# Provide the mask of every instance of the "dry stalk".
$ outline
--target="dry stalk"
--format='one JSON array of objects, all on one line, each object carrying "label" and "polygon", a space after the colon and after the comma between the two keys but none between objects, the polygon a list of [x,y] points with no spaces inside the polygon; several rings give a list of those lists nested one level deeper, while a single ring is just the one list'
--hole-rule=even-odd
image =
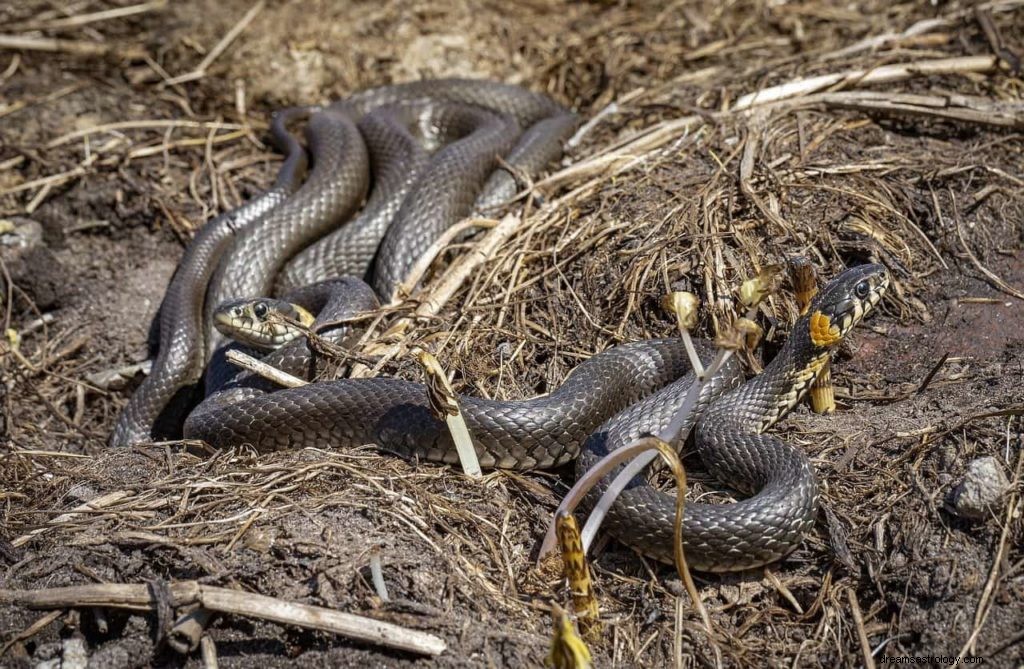
[{"label": "dry stalk", "polygon": [[79,40],[72,40],[53,38],[0,34],[0,49],[5,49],[62,53],[84,56],[97,56],[114,55],[120,58],[131,60],[145,58],[146,52],[141,47],[131,46],[123,46]]},{"label": "dry stalk", "polygon": [[[506,216],[495,226],[489,230],[472,250],[455,261],[437,284],[431,287],[418,297],[419,304],[411,316],[404,317],[391,324],[379,338],[385,342],[400,337],[419,320],[435,316],[457,291],[474,270],[493,255],[496,249],[512,235],[522,223],[520,218],[511,214]],[[401,344],[389,343],[370,345],[362,352],[367,356],[380,356],[381,360],[377,368],[385,361],[397,355],[401,350]],[[355,366],[350,376],[356,378],[370,376],[372,371],[363,366]]]},{"label": "dry stalk", "polygon": [[295,388],[307,385],[309,382],[282,371],[242,351],[235,349],[228,349],[225,353],[226,360],[237,367],[247,370],[286,388]]},{"label": "dry stalk", "polygon": [[42,534],[64,524],[70,523],[93,511],[106,508],[131,497],[132,493],[125,491],[115,491],[100,496],[76,507],[69,512],[58,516],[45,525],[11,541],[14,547],[22,546]]},{"label": "dry stalk", "polygon": [[11,29],[23,31],[41,30],[46,31],[57,31],[69,29],[75,29],[88,24],[142,14],[164,9],[167,5],[167,0],[154,0],[149,2],[104,10],[85,14],[72,15],[65,18],[40,21],[33,21],[12,25]]},{"label": "dry stalk", "polygon": [[214,62],[249,25],[263,9],[265,5],[265,0],[258,0],[206,55],[198,65],[191,71],[165,81],[166,87],[200,79],[206,76],[208,69]]},{"label": "dry stalk", "polygon": [[[278,623],[321,630],[367,643],[424,655],[438,655],[448,648],[443,639],[430,634],[365,617],[247,592],[198,584],[194,581],[171,582],[167,587],[171,606],[178,607],[197,605],[209,611],[258,618]],[[147,611],[156,605],[149,585],[106,583],[27,591],[0,590],[0,601],[33,608],[63,608],[108,607]]]},{"label": "dry stalk", "polygon": [[425,349],[416,349],[415,354],[424,372],[427,396],[434,415],[439,420],[445,421],[457,450],[462,469],[467,476],[477,478],[482,477],[482,471],[472,439],[459,405],[457,396],[452,388],[445,372],[435,357]]},{"label": "dry stalk", "polygon": [[992,72],[997,68],[997,59],[992,56],[964,56],[952,58],[917,61],[899,64],[883,65],[868,69],[857,69],[796,80],[741,96],[732,107],[733,112],[741,111],[757,106],[790,98],[808,95],[826,90],[836,90],[850,87],[895,82],[921,76]]}]

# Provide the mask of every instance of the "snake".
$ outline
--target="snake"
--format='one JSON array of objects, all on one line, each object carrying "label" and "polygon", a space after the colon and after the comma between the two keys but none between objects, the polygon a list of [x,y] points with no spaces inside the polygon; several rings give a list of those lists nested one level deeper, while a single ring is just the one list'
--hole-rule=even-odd
[{"label": "snake", "polygon": [[[544,96],[494,82],[449,80],[388,86],[360,93],[330,105],[297,108],[282,115],[275,136],[287,146],[285,124],[305,119],[310,168],[296,158],[274,186],[279,192],[250,217],[232,211],[206,256],[189,248],[165,298],[161,319],[185,303],[191,317],[171,335],[187,330],[193,341],[189,356],[178,355],[191,380],[226,339],[222,332],[246,330],[253,341],[261,329],[285,344],[268,355],[281,367],[313,379],[314,341],[335,342],[347,333],[347,318],[401,298],[401,278],[437,235],[454,220],[506,200],[517,191],[517,177],[533,174],[561,153],[561,143],[576,125],[575,116]],[[734,360],[702,387],[694,420],[696,449],[715,477],[750,496],[734,504],[687,504],[683,533],[688,563],[698,570],[716,571],[744,569],[779,559],[795,548],[814,521],[820,493],[811,465],[803,452],[765,432],[799,401],[835,347],[877,303],[889,285],[886,269],[878,264],[846,269],[823,288],[765,371],[746,383]],[[679,337],[624,343],[583,361],[552,393],[527,400],[501,401],[465,396],[458,399],[482,467],[526,470],[558,467],[576,459],[579,472],[588,469],[598,458],[670,423],[694,380],[686,346]],[[345,448],[371,443],[405,458],[455,464],[459,458],[446,425],[433,414],[424,384],[395,378],[339,379],[279,390],[244,372],[213,391],[184,421],[182,435],[221,448],[248,445],[260,451],[311,446]],[[671,562],[674,500],[638,475],[607,516],[611,533],[643,554]],[[308,339],[271,324],[293,321],[319,335]],[[361,276],[317,281],[341,269]],[[287,293],[287,307],[262,296]],[[700,353],[709,358],[714,347],[702,342]],[[357,226],[338,228],[339,222],[355,219]]]},{"label": "snake", "polygon": [[[150,374],[135,391],[118,418],[108,444],[119,446],[181,436],[182,421],[204,382],[208,393],[218,388],[230,377],[221,363],[226,339],[211,327],[215,307],[230,300],[284,292],[318,280],[348,274],[368,278],[387,302],[394,298],[401,278],[444,229],[471,213],[495,207],[517,193],[520,176],[531,177],[561,155],[563,143],[578,124],[577,116],[546,96],[513,85],[475,79],[446,79],[398,84],[366,90],[330,104],[291,108],[278,113],[271,124],[272,139],[287,156],[274,185],[259,197],[206,223],[188,246],[166,292],[159,314],[159,349]],[[287,126],[304,121],[308,153],[289,132]]]},{"label": "snake", "polygon": [[259,220],[298,190],[308,163],[306,154],[296,138],[288,132],[287,126],[297,114],[286,110],[276,115],[271,125],[272,141],[286,156],[274,184],[262,194],[237,208],[216,217],[201,228],[188,246],[173,275],[158,313],[160,347],[150,372],[120,413],[109,440],[110,445],[119,446],[148,441],[155,433],[161,433],[161,423],[176,422],[185,409],[190,388],[202,379],[205,357],[204,294],[221,258],[230,247],[238,231]]},{"label": "snake", "polygon": [[[682,533],[688,566],[703,571],[736,571],[774,562],[791,552],[814,523],[821,494],[810,461],[799,449],[765,432],[801,400],[836,347],[882,298],[890,281],[884,265],[868,264],[847,269],[825,285],[794,325],[786,342],[761,374],[746,382],[734,357],[701,387],[694,412],[688,414],[683,433],[696,423],[695,449],[714,477],[751,496],[732,504],[686,504]],[[576,459],[577,474],[583,474],[600,459],[648,434],[660,433],[681,409],[694,379],[683,340],[671,337],[617,345],[584,361],[550,394],[526,400],[500,401],[461,395],[458,400],[482,467],[522,469],[553,468]],[[307,447],[350,448],[370,443],[408,459],[456,464],[459,458],[446,425],[435,416],[424,384],[395,378],[338,379],[274,391],[262,379],[229,401],[203,404],[186,420],[185,435],[220,448],[248,445],[260,451]],[[665,563],[673,560],[675,497],[655,488],[641,475],[632,480],[605,518],[606,529],[621,542]],[[243,330],[270,342],[280,331],[268,326],[283,309],[309,313],[303,305],[279,305],[260,299],[229,304],[219,311],[224,331]],[[706,365],[715,349],[710,343],[698,340],[698,351]],[[322,311],[313,323],[331,323],[338,315],[333,307]],[[591,493],[590,503],[608,487],[604,482]],[[281,350],[306,345],[300,338]]]},{"label": "snake", "polygon": [[[745,383],[727,371],[718,389],[712,382],[699,396],[697,409],[687,416],[680,434],[686,434],[696,421],[695,448],[706,468],[716,479],[750,496],[731,504],[687,503],[682,523],[683,550],[688,566],[701,571],[718,572],[748,569],[777,561],[793,550],[814,523],[821,493],[808,457],[793,445],[765,432],[801,401],[836,347],[884,296],[890,281],[886,268],[878,264],[866,264],[847,269],[825,285],[794,325],[784,345],[761,373]],[[661,562],[674,562],[676,496],[654,488],[644,476],[636,476],[619,496],[605,518],[603,528],[623,543]],[[587,438],[575,468],[580,475],[603,457],[645,435],[659,434],[682,407],[694,379],[691,374],[665,387],[612,418]],[[587,497],[592,506],[625,464],[606,475]]]}]

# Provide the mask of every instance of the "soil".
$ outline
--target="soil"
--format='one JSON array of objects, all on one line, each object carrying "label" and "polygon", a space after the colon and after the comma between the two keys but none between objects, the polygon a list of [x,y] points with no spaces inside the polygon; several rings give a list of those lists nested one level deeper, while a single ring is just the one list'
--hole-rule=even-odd
[{"label": "soil", "polygon": [[[431,659],[239,615],[214,618],[207,631],[221,666],[539,666],[551,644],[551,602],[572,608],[562,581],[532,568],[546,526],[573,472],[493,473],[476,482],[437,465],[404,462],[368,447],[353,452],[213,453],[166,444],[111,451],[104,440],[141,374],[110,383],[110,372],[148,359],[151,324],[187,238],[210,215],[236,205],[271,182],[279,158],[263,144],[267,116],[278,107],[329,100],[367,86],[422,77],[487,76],[547,92],[591,119],[614,103],[562,165],[580,164],[646,129],[695,113],[707,123],[643,153],[634,167],[541,186],[545,202],[563,205],[525,211],[525,225],[410,342],[436,346],[461,391],[503,398],[545,393],[583,358],[618,342],[673,334],[675,324],[657,305],[669,286],[693,290],[713,307],[700,326],[709,335],[732,305],[732,286],[756,268],[800,253],[812,257],[825,277],[861,260],[884,261],[894,277],[894,289],[832,365],[839,411],[826,417],[799,406],[775,431],[808,452],[826,493],[817,525],[798,550],[779,564],[738,574],[694,576],[716,633],[710,642],[672,567],[645,560],[610,539],[592,554],[605,632],[591,648],[597,666],[664,666],[725,665],[865,665],[865,657],[974,655],[990,666],[1024,665],[1024,417],[1024,85],[1011,57],[1024,57],[1024,6],[1010,1],[988,15],[1004,44],[1002,68],[913,78],[868,88],[877,92],[970,97],[1014,112],[1016,124],[882,113],[818,104],[746,115],[717,115],[746,92],[809,76],[902,62],[992,54],[981,13],[962,3],[682,3],[310,2],[180,2],[86,23],[60,21],[128,4],[87,0],[62,9],[45,1],[0,5],[3,33],[67,39],[55,52],[0,49],[0,216],[16,233],[0,235],[5,340],[0,362],[0,665],[20,668],[67,656],[70,643],[84,640],[91,666],[203,665],[199,650],[181,655],[166,643],[167,620],[156,614],[82,607],[55,616],[4,600],[3,592],[95,583],[163,584],[190,580],[359,614],[440,635],[449,649]],[[972,460],[995,456],[1012,484],[986,519],[961,519],[947,500]],[[761,357],[778,348],[796,311],[785,288],[758,315],[768,332]],[[178,84],[170,78],[192,71],[253,6],[260,10],[201,76]],[[691,494],[723,490],[689,455]],[[845,54],[839,50],[934,19],[933,27]],[[383,602],[373,586],[369,564],[379,557],[391,601]],[[111,494],[103,508],[67,517],[68,510]],[[416,376],[415,365],[403,359],[383,371]],[[106,55],[81,54],[70,42],[113,49]]]}]

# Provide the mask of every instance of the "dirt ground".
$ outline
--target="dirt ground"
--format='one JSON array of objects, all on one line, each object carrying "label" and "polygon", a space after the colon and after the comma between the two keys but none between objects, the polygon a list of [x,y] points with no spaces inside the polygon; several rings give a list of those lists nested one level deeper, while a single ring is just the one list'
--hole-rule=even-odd
[{"label": "dirt ground", "polygon": [[[1024,137],[1024,3],[892,2],[421,2],[55,2],[0,3],[0,280],[5,335],[0,356],[0,592],[97,583],[164,584],[188,580],[356,613],[439,635],[449,648],[431,659],[239,615],[215,618],[206,630],[221,666],[539,666],[551,640],[550,604],[571,605],[565,585],[531,566],[550,518],[573,472],[493,473],[476,482],[434,465],[403,462],[368,447],[353,452],[207,453],[169,443],[113,452],[104,441],[140,375],[116,384],[107,373],[147,359],[150,324],[189,234],[213,214],[236,205],[270,183],[279,158],[263,144],[267,118],[276,107],[334,99],[362,87],[423,77],[478,76],[513,82],[550,94],[594,122],[551,176],[537,183],[539,200],[510,206],[524,222],[435,318],[408,338],[437,352],[462,392],[512,399],[549,391],[582,359],[618,342],[673,334],[675,324],[657,305],[667,289],[689,288],[710,305],[700,327],[708,335],[731,309],[734,285],[760,267],[801,253],[814,259],[824,277],[866,259],[887,264],[895,282],[889,294],[833,365],[840,411],[827,417],[799,408],[775,430],[807,450],[826,491],[816,528],[793,555],[767,568],[731,575],[694,575],[714,629],[709,638],[671,567],[646,561],[613,541],[600,541],[593,556],[605,634],[592,648],[596,666],[715,666],[785,666],[866,664],[900,656],[976,656],[992,667],[1024,665]],[[180,655],[166,641],[168,615],[88,607],[50,612],[13,604],[0,593],[0,666],[21,667],[64,658],[84,641],[91,666],[204,665],[200,651]],[[973,460],[992,455],[1009,483],[987,515],[971,520],[956,511],[949,497]],[[783,339],[796,309],[786,288],[760,311],[768,358]],[[743,102],[746,93],[838,73],[853,73],[796,88],[778,101]],[[724,488],[687,457],[693,496]],[[382,602],[371,583],[370,562],[379,558],[391,600]],[[417,376],[415,365],[401,357],[382,372]],[[463,249],[455,248],[436,263],[435,280]]]}]

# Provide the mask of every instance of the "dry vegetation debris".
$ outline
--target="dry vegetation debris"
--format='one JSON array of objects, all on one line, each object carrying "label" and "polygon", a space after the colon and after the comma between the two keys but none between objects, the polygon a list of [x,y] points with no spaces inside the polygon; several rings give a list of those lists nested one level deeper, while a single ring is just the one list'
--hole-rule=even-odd
[{"label": "dry vegetation debris", "polygon": [[[407,350],[423,345],[441,358],[460,391],[506,399],[550,390],[583,358],[618,342],[671,333],[676,325],[657,303],[668,290],[691,289],[708,305],[705,333],[734,309],[732,288],[740,277],[796,254],[810,255],[828,276],[844,264],[871,259],[886,263],[896,279],[890,297],[837,372],[841,412],[831,420],[797,412],[786,435],[807,448],[827,488],[826,511],[804,546],[786,562],[753,574],[698,578],[726,664],[870,664],[877,655],[978,653],[997,665],[1019,664],[1024,656],[1024,570],[1021,474],[1024,341],[1019,298],[1024,287],[1024,107],[1020,72],[1024,3],[728,2],[718,4],[422,2],[391,3],[81,2],[62,9],[33,2],[0,6],[0,216],[19,232],[33,221],[43,226],[35,261],[18,266],[4,247],[0,403],[0,585],[9,590],[99,582],[139,583],[193,580],[362,614],[440,635],[450,651],[422,664],[537,665],[547,652],[550,601],[569,598],[532,569],[532,555],[566,482],[560,475],[495,473],[477,481],[373,452],[196,455],[168,445],[111,453],[102,444],[126,392],[100,374],[144,359],[147,326],[185,238],[211,214],[235,205],[267,183],[277,158],[260,141],[269,109],[329,98],[368,85],[417,76],[484,75],[543,89],[593,119],[565,162],[513,208],[514,224],[492,228],[474,242],[497,246],[438,311],[411,329],[381,366],[382,373],[418,374]],[[595,567],[607,641],[593,650],[599,664],[660,666],[714,662],[714,652],[671,572],[611,544],[599,548]],[[158,621],[114,614],[51,614],[0,606],[4,660],[24,664],[57,656],[68,639],[86,635],[96,661],[135,665],[172,657]],[[209,628],[222,663],[403,663],[412,659],[289,627],[224,617]],[[972,522],[948,513],[944,497],[973,459],[994,456],[1012,483],[997,514]],[[762,308],[769,352],[782,340],[796,306],[786,293]],[[464,243],[443,253],[427,285],[439,286]],[[368,565],[378,555],[392,601],[380,601]],[[722,490],[692,463],[695,495]]]}]

